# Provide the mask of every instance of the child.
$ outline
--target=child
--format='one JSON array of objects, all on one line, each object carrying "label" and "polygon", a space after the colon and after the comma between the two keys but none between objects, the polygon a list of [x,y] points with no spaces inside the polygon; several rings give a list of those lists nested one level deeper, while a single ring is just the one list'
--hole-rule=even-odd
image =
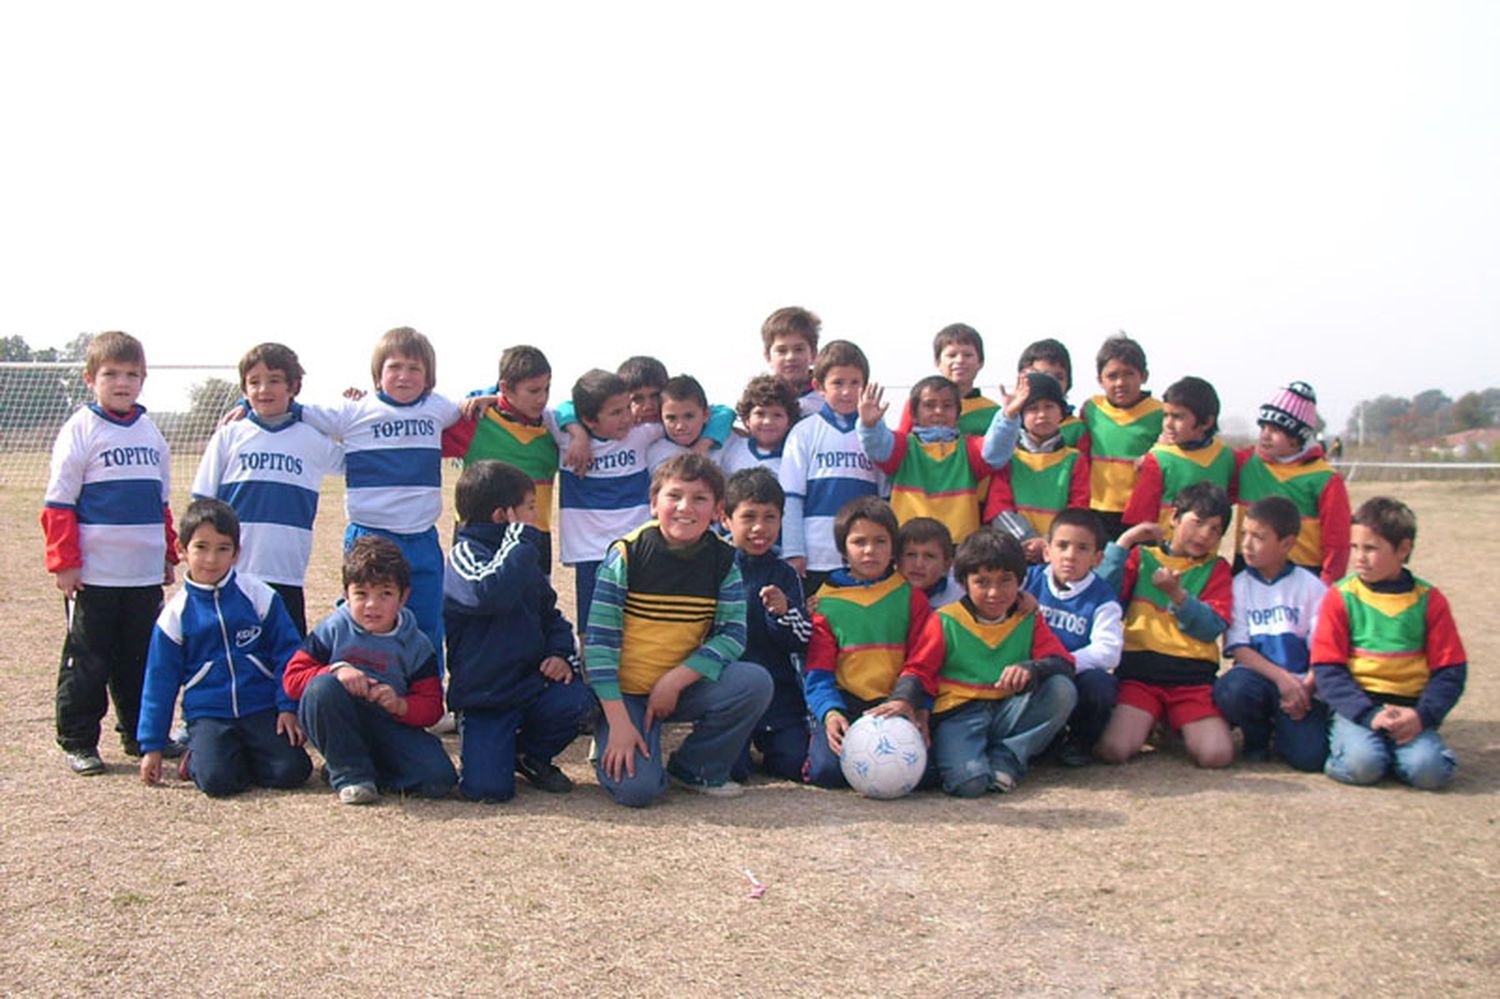
[{"label": "child", "polygon": [[720,457],[720,465],[727,477],[742,469],[763,466],[775,476],[779,473],[785,439],[792,425],[801,413],[797,394],[790,386],[771,375],[757,375],[748,382],[736,407],[736,414],[747,432],[747,436],[735,435],[726,443]]},{"label": "child", "polygon": [[1059,757],[1066,766],[1086,766],[1116,704],[1118,685],[1114,672],[1119,663],[1124,644],[1122,609],[1113,587],[1094,572],[1103,555],[1103,529],[1096,514],[1078,506],[1061,511],[1049,526],[1045,564],[1029,568],[1024,588],[1038,599],[1042,617],[1073,658],[1077,705],[1068,719]]},{"label": "child", "polygon": [[1162,431],[1160,439],[1140,462],[1134,487],[1122,516],[1125,526],[1154,520],[1166,531],[1171,523],[1173,511],[1172,499],[1180,488],[1197,481],[1211,481],[1227,492],[1233,502],[1236,494],[1235,453],[1216,439],[1220,403],[1214,387],[1202,378],[1187,376],[1173,383],[1162,396]]},{"label": "child", "polygon": [[287,665],[282,684],[287,694],[299,702],[298,717],[307,738],[325,758],[329,781],[342,804],[363,805],[378,802],[380,789],[437,798],[448,795],[458,778],[441,741],[424,729],[437,721],[443,710],[436,652],[406,605],[411,592],[411,572],[396,542],[377,533],[357,536],[346,550],[342,571],[345,599],[332,614],[317,624]]},{"label": "child", "polygon": [[959,547],[954,564],[956,576],[963,581],[966,597],[936,613],[927,625],[929,640],[943,650],[935,676],[924,677],[924,688],[934,695],[932,748],[944,791],[959,797],[979,797],[987,791],[1008,792],[1016,789],[1031,759],[1047,747],[1066,722],[1076,703],[1072,659],[1034,607],[1027,611],[1019,605],[1026,562],[1018,541],[994,528],[973,533]]},{"label": "child", "polygon": [[[983,396],[974,383],[984,363],[983,341],[978,332],[966,324],[956,323],[941,329],[933,341],[934,361],[940,375],[955,384],[960,401],[957,417],[957,427],[961,434],[982,437],[988,429],[999,404]],[[898,423],[898,432],[909,432],[913,427],[917,399],[913,396],[903,410]]]},{"label": "child", "polygon": [[[645,808],[665,792],[668,778],[683,788],[715,797],[734,797],[744,790],[730,775],[752,730],[772,699],[773,680],[762,666],[741,659],[746,639],[746,601],[734,549],[708,530],[723,512],[723,475],[710,459],[690,452],[668,459],[652,476],[650,492],[652,520],[613,544],[598,571],[598,582],[586,632],[585,659],[588,680],[604,709],[595,737],[600,750],[595,768],[601,785],[616,803]],[[661,722],[692,722],[693,730],[664,766],[661,751]]]},{"label": "child", "polygon": [[858,410],[868,375],[868,363],[861,349],[849,341],[837,340],[824,345],[816,357],[813,384],[826,400],[817,414],[798,423],[787,436],[779,478],[786,495],[786,515],[783,521],[783,554],[805,580],[805,591],[813,594],[823,579],[842,564],[842,552],[833,535],[833,521],[840,508],[853,497],[877,495],[882,489],[883,477],[866,455],[857,432]]},{"label": "child", "polygon": [[1349,558],[1350,508],[1345,482],[1324,457],[1321,447],[1312,440],[1317,426],[1316,395],[1306,382],[1291,382],[1259,409],[1259,439],[1256,447],[1238,455],[1239,531],[1248,505],[1267,495],[1284,495],[1297,506],[1302,519],[1297,541],[1289,560],[1318,574],[1326,585],[1332,585],[1344,577]]},{"label": "child", "polygon": [[915,413],[915,430],[892,433],[883,420],[887,409],[879,383],[866,385],[859,403],[859,438],[865,453],[888,478],[891,486],[891,504],[901,524],[915,516],[930,516],[945,523],[959,542],[979,527],[979,489],[994,471],[984,459],[980,437],[963,435],[958,428],[959,392],[953,382],[941,376],[930,376],[919,381],[911,390],[908,408]]},{"label": "child", "polygon": [[896,569],[905,579],[926,596],[931,609],[935,610],[961,599],[964,591],[951,572],[955,551],[955,544],[946,525],[931,517],[915,517],[900,525],[896,541]]},{"label": "child", "polygon": [[[1071,389],[1072,381],[1071,356],[1065,345],[1053,338],[1046,338],[1029,344],[1020,355],[1017,366],[1018,376],[1034,371],[1049,374],[1057,380],[1065,398]],[[1085,426],[1072,406],[1065,404],[1063,421],[1060,428],[1067,446],[1079,448],[1086,456],[1090,450]]]},{"label": "child", "polygon": [[1237,664],[1214,682],[1214,702],[1230,724],[1243,732],[1243,757],[1248,761],[1269,761],[1273,731],[1276,751],[1296,769],[1309,772],[1322,771],[1328,752],[1328,717],[1325,703],[1317,698],[1313,671],[1309,667],[1309,642],[1326,586],[1312,573],[1287,561],[1302,522],[1294,504],[1283,496],[1269,496],[1255,502],[1245,514],[1241,549],[1246,567],[1233,577],[1233,621],[1224,639],[1224,653]]},{"label": "child", "polygon": [[584,683],[575,681],[573,628],[557,609],[556,594],[541,571],[535,488],[531,477],[516,467],[486,459],[467,466],[455,487],[455,502],[461,525],[445,566],[444,613],[449,655],[448,708],[463,718],[460,792],[470,800],[506,801],[514,797],[516,772],[543,791],[564,794],[574,784],[552,761],[595,715],[595,700]]},{"label": "child", "polygon": [[98,753],[99,725],[113,697],[118,732],[127,756],[141,755],[136,736],[146,657],[154,620],[161,608],[163,581],[172,582],[177,554],[168,504],[170,461],[167,443],[137,401],[147,371],[142,343],[122,331],[96,335],[85,350],[84,381],[96,400],[73,414],[61,428],[53,448],[41,522],[46,540],[46,567],[64,596],[68,623],[56,688],[56,733],[70,770],[85,777],[106,772]]},{"label": "child", "polygon": [[831,573],[821,590],[808,652],[804,694],[814,722],[805,780],[823,788],[847,787],[840,763],[841,744],[851,722],[864,713],[883,714],[899,713],[920,724],[918,710],[925,707],[922,678],[936,675],[942,651],[925,629],[931,613],[926,597],[891,567],[898,526],[889,504],[871,495],[850,500],[839,511],[833,525],[834,542],[844,554],[847,567]]},{"label": "child", "polygon": [[312,772],[294,702],[281,687],[286,663],[297,650],[300,638],[276,591],[259,580],[236,572],[241,527],[232,507],[216,499],[197,499],[189,505],[180,523],[179,550],[188,566],[184,585],[163,608],[151,635],[137,736],[143,754],[138,772],[146,784],[160,783],[163,755],[179,691],[189,736],[185,768],[200,791],[212,797],[235,795],[251,786],[293,788],[302,785]]},{"label": "child", "polygon": [[1125,607],[1125,649],[1118,671],[1118,703],[1095,749],[1102,760],[1122,764],[1142,749],[1154,725],[1164,717],[1172,728],[1181,730],[1188,753],[1201,768],[1226,767],[1234,756],[1228,725],[1213,704],[1212,687],[1219,663],[1218,638],[1228,627],[1232,615],[1230,567],[1216,552],[1231,510],[1226,492],[1210,482],[1198,482],[1181,489],[1177,495],[1172,544],[1144,544],[1161,539],[1162,529],[1155,522],[1136,525],[1107,547],[1100,574],[1116,588]]},{"label": "child", "polygon": [[811,377],[814,358],[818,351],[821,321],[813,312],[800,307],[784,307],[773,312],[763,323],[761,333],[765,358],[769,365],[769,373],[790,388],[799,401],[797,418],[815,415],[823,408],[824,398]]},{"label": "child", "polygon": [[[763,770],[773,776],[800,782],[807,757],[808,739],[807,712],[798,660],[805,652],[813,627],[804,607],[801,581],[793,569],[780,559],[774,545],[779,534],[785,496],[774,475],[765,468],[753,468],[734,473],[726,482],[723,523],[733,540],[747,604],[747,638],[743,659],[763,666],[772,678],[774,690],[769,707],[755,724],[750,741],[761,754]],[[749,775],[749,744],[733,774],[737,780]]]},{"label": "child", "polygon": [[1006,513],[1019,513],[1031,530],[1021,544],[1029,562],[1040,563],[1044,557],[1045,537],[1056,514],[1066,508],[1088,505],[1090,460],[1077,449],[1067,445],[1060,429],[1065,405],[1060,385],[1049,374],[1030,372],[1018,383],[1016,392],[1009,396],[984,444],[984,458],[1000,468],[991,483],[982,519],[988,523]]},{"label": "child", "polygon": [[[688,375],[680,375],[668,379],[660,391],[659,410],[664,436],[652,444],[647,453],[648,470],[653,470],[673,455],[693,450],[704,439],[710,408],[703,388],[696,379]],[[715,446],[710,439],[710,447]]]},{"label": "child", "polygon": [[464,420],[451,425],[443,434],[443,453],[460,456],[466,468],[481,460],[501,460],[530,475],[535,492],[536,530],[535,541],[541,573],[550,577],[552,564],[551,523],[554,482],[558,473],[560,456],[555,419],[548,407],[552,374],[550,364],[544,353],[534,346],[519,345],[506,348],[500,357],[497,387],[500,398],[474,421]]},{"label": "child", "polygon": [[1122,333],[1105,340],[1096,358],[1099,383],[1104,392],[1085,402],[1080,414],[1089,442],[1091,493],[1089,506],[1099,514],[1109,539],[1117,538],[1123,529],[1122,516],[1136,480],[1136,461],[1156,443],[1162,431],[1162,405],[1141,387],[1149,379],[1145,353],[1137,342]]},{"label": "child", "polygon": [[1436,730],[1463,693],[1467,671],[1466,654],[1446,599],[1438,590],[1406,569],[1416,537],[1416,517],[1405,504],[1383,496],[1366,501],[1354,515],[1351,540],[1355,574],[1330,589],[1322,601],[1310,653],[1319,693],[1334,711],[1326,773],[1342,783],[1372,784],[1388,773],[1415,787],[1433,791],[1449,784],[1458,762]]},{"label": "child", "polygon": [[343,449],[293,414],[292,407],[302,385],[303,369],[295,352],[280,343],[260,343],[245,354],[239,361],[240,387],[251,409],[248,418],[219,426],[203,453],[190,493],[196,499],[217,498],[231,505],[238,516],[241,542],[236,568],[269,584],[279,595],[300,637],[307,633],[303,584],[312,549],[312,535],[323,477],[339,470]]}]

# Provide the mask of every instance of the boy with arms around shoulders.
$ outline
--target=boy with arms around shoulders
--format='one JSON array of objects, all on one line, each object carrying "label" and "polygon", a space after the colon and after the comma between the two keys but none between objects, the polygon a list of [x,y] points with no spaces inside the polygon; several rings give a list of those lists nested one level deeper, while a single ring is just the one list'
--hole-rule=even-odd
[{"label": "boy with arms around shoulders", "polygon": [[[650,491],[652,520],[612,544],[599,569],[585,640],[586,675],[604,711],[595,734],[599,753],[595,768],[601,785],[615,802],[631,807],[647,807],[666,791],[668,778],[686,789],[716,797],[734,797],[744,790],[729,774],[773,694],[772,679],[762,666],[742,660],[746,639],[746,599],[734,549],[708,530],[723,512],[723,474],[709,458],[688,452],[665,461],[652,476]],[[694,728],[668,762],[661,759],[661,722],[690,721]]]},{"label": "boy with arms around shoulders", "polygon": [[160,782],[163,754],[179,690],[189,737],[185,768],[200,791],[212,797],[230,796],[251,787],[293,788],[302,785],[312,772],[294,702],[281,687],[285,667],[301,640],[276,591],[266,583],[236,571],[240,525],[232,507],[214,498],[192,501],[180,522],[179,548],[188,567],[184,584],[161,611],[152,634],[137,734],[142,751],[139,775],[148,785]]},{"label": "boy with arms around shoulders", "polygon": [[1373,784],[1389,773],[1419,790],[1437,790],[1450,783],[1458,763],[1437,730],[1463,693],[1467,674],[1467,656],[1444,594],[1406,569],[1416,537],[1416,516],[1404,503],[1383,496],[1364,502],[1353,517],[1351,541],[1355,573],[1328,590],[1321,605],[1311,651],[1318,691],[1334,711],[1325,774],[1347,784]]}]

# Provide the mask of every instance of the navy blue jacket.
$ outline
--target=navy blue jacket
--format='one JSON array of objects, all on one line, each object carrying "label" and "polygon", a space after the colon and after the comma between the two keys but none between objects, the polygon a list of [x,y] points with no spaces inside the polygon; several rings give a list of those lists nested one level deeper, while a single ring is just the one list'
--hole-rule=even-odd
[{"label": "navy blue jacket", "polygon": [[481,523],[462,525],[445,565],[443,608],[449,670],[448,707],[455,711],[474,709],[503,710],[527,705],[540,695],[547,682],[539,670],[540,662],[551,655],[569,659],[576,653],[572,627],[557,609],[556,595],[539,567],[540,533],[535,527],[518,523]]},{"label": "navy blue jacket", "polygon": [[[746,601],[747,641],[742,658],[765,667],[774,681],[773,703],[791,708],[803,704],[801,671],[792,657],[804,655],[812,632],[812,623],[806,611],[801,582],[796,572],[773,550],[761,556],[751,556],[736,549],[736,560],[742,576]],[[760,589],[768,585],[778,586],[788,598],[788,614],[784,617],[776,617],[766,610],[759,596]]]}]

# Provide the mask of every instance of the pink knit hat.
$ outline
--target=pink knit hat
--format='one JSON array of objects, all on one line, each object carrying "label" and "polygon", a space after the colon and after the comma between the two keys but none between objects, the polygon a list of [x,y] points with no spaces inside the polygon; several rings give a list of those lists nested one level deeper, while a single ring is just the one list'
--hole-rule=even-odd
[{"label": "pink knit hat", "polygon": [[1294,381],[1277,391],[1269,401],[1260,407],[1258,414],[1258,424],[1270,424],[1278,427],[1305,444],[1312,436],[1317,425],[1316,395],[1312,387],[1303,381]]}]

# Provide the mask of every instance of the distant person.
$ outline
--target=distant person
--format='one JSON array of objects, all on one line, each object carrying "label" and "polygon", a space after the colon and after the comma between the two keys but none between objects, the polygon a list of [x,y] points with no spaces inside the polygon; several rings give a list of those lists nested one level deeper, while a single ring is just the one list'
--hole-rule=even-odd
[{"label": "distant person", "polygon": [[1341,437],[1335,436],[1329,449],[1329,457],[1336,460],[1342,458],[1344,450],[1344,444]]}]

